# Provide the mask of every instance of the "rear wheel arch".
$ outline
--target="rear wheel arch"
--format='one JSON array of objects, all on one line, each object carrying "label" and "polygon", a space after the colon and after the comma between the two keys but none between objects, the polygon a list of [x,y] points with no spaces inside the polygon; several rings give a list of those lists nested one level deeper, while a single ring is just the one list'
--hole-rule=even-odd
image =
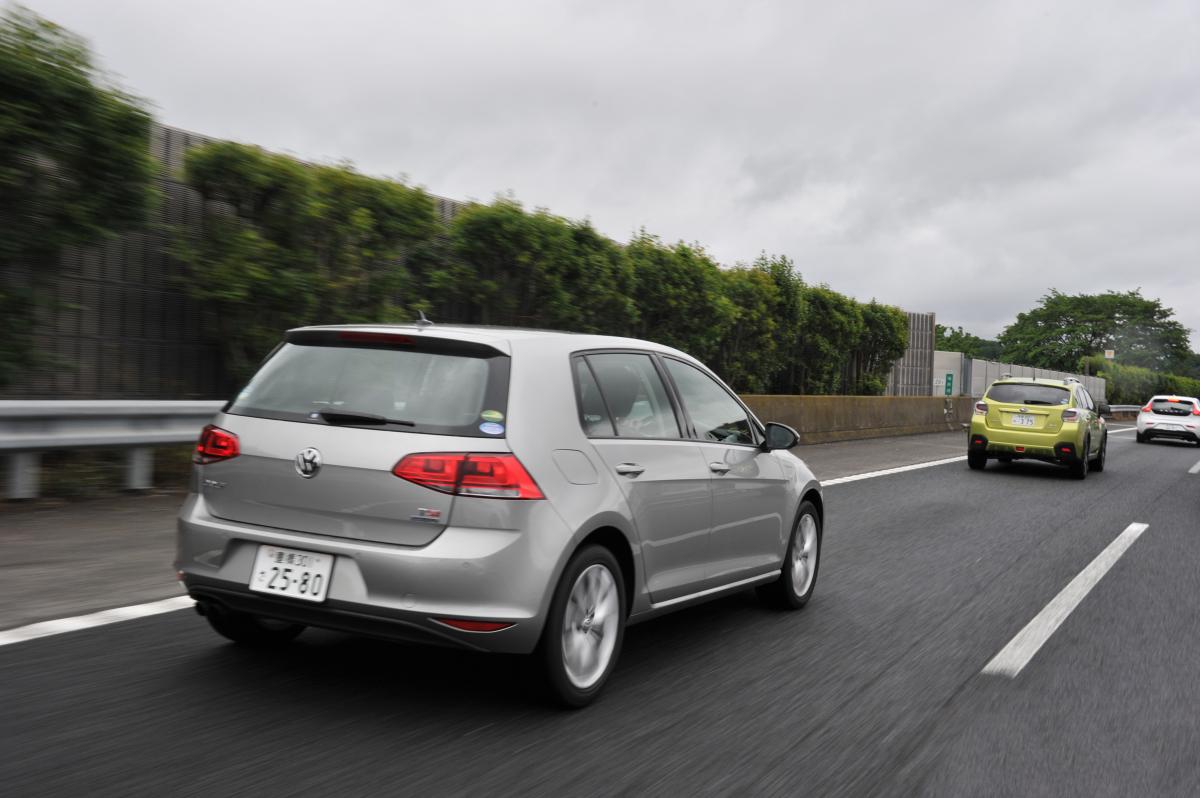
[{"label": "rear wheel arch", "polygon": [[598,545],[607,549],[612,553],[621,569],[621,578],[626,597],[626,616],[630,612],[634,602],[636,579],[636,565],[633,548],[625,534],[615,527],[609,526],[602,526],[588,533],[576,544],[564,559],[564,564],[569,561],[577,552],[590,545]]}]

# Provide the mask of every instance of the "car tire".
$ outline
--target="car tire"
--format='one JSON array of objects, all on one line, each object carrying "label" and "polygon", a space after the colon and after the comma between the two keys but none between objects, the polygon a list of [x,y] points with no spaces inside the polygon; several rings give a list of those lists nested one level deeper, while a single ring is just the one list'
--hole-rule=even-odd
[{"label": "car tire", "polygon": [[801,503],[778,578],[774,581],[757,589],[758,596],[771,605],[782,609],[795,610],[805,607],[814,592],[818,573],[822,534],[820,517],[812,503],[807,500]]},{"label": "car tire", "polygon": [[219,634],[241,645],[260,648],[278,647],[289,643],[305,630],[305,625],[274,620],[212,606],[207,606],[204,613],[211,627]]},{"label": "car tire", "polygon": [[1106,432],[1103,437],[1100,449],[1096,458],[1091,462],[1090,467],[1093,472],[1100,473],[1104,471],[1106,461],[1107,439],[1108,436]]},{"label": "car tire", "polygon": [[553,701],[570,708],[580,708],[592,702],[600,692],[615,666],[620,653],[625,627],[627,600],[620,565],[610,550],[600,545],[589,545],[578,551],[568,563],[555,589],[545,627],[535,655],[540,661],[546,687]]},{"label": "car tire", "polygon": [[973,470],[982,470],[986,467],[987,461],[986,453],[980,452],[968,452],[967,459],[968,467]]},{"label": "car tire", "polygon": [[1147,440],[1145,433],[1140,432],[1135,433],[1135,438],[1137,443],[1145,443]]},{"label": "car tire", "polygon": [[1072,476],[1077,479],[1082,480],[1087,477],[1089,469],[1089,461],[1086,454],[1090,449],[1090,439],[1085,439],[1083,449],[1085,455],[1070,465],[1070,471]]}]

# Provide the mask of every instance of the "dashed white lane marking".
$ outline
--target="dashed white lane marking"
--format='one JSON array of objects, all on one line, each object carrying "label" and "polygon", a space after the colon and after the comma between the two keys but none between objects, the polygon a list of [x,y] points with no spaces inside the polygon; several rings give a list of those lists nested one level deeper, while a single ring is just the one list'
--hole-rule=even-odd
[{"label": "dashed white lane marking", "polygon": [[1200,474],[1200,462],[1198,462],[1190,468],[1188,472],[1190,474]]},{"label": "dashed white lane marking", "polygon": [[1127,428],[1109,429],[1109,434],[1118,434],[1127,432],[1136,431],[1137,427],[1125,427]]},{"label": "dashed white lane marking", "polygon": [[1132,523],[1115,539],[1053,599],[983,668],[982,673],[1014,678],[1018,675],[1057,629],[1099,581],[1148,527],[1146,523]]},{"label": "dashed white lane marking", "polygon": [[111,609],[85,615],[42,622],[6,630],[0,632],[0,646],[12,644],[49,636],[185,609],[191,607],[195,601],[186,595],[172,598],[154,602]]},{"label": "dashed white lane marking", "polygon": [[822,487],[846,483],[900,473],[965,461],[968,458],[964,455],[949,458],[886,469],[858,474],[821,481]]}]

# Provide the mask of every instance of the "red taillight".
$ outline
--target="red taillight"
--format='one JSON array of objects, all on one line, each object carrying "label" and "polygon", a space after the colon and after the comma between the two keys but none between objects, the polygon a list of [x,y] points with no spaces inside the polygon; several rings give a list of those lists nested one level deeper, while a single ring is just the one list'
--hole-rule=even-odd
[{"label": "red taillight", "polygon": [[441,492],[469,496],[514,499],[544,499],[544,494],[514,454],[463,453],[425,453],[405,456],[392,470],[393,475]]},{"label": "red taillight", "polygon": [[471,632],[493,632],[502,630],[514,626],[512,623],[480,621],[464,619],[440,618],[436,618],[435,621],[459,630]]},{"label": "red taillight", "polygon": [[988,406],[986,402],[981,401],[976,403],[975,404],[974,414],[978,415],[986,415],[987,413]]},{"label": "red taillight", "polygon": [[1152,412],[1152,403],[1148,403],[1142,407],[1140,412],[1147,413]]},{"label": "red taillight", "polygon": [[1062,420],[1064,423],[1075,422],[1079,421],[1079,411],[1075,409],[1065,409],[1062,413]]},{"label": "red taillight", "polygon": [[1192,415],[1196,416],[1200,416],[1200,405],[1193,405]]},{"label": "red taillight", "polygon": [[193,458],[193,462],[199,464],[207,464],[232,458],[238,456],[240,452],[238,437],[233,433],[212,425],[207,425],[202,431]]}]

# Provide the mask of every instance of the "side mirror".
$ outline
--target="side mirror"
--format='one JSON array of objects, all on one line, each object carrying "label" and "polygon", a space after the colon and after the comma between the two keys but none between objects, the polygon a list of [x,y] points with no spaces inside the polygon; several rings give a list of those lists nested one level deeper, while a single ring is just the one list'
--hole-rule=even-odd
[{"label": "side mirror", "polygon": [[786,425],[772,422],[766,424],[765,429],[764,451],[770,451],[780,449],[790,449],[799,443],[799,434],[792,428]]},{"label": "side mirror", "polygon": [[1097,402],[1097,412],[1102,416],[1111,416],[1112,414],[1111,406],[1106,402],[1100,401],[1102,402]]}]

